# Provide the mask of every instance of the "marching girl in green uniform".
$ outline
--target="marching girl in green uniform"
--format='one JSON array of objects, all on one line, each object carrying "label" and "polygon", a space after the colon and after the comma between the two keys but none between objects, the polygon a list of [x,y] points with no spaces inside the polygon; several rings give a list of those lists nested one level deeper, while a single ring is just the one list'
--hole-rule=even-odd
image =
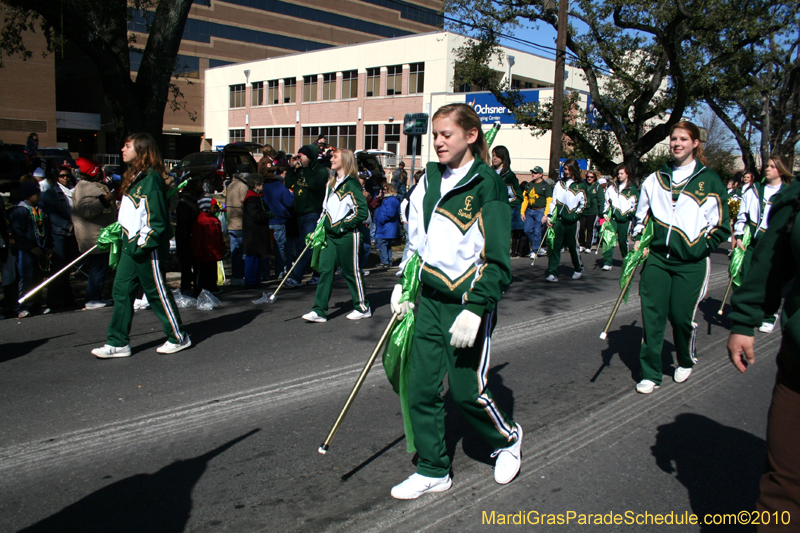
[{"label": "marching girl in green uniform", "polygon": [[355,309],[346,317],[352,321],[371,317],[372,313],[365,295],[359,265],[359,253],[361,249],[361,235],[358,228],[367,218],[368,208],[357,173],[358,168],[353,152],[347,149],[337,149],[333,154],[331,160],[331,168],[334,174],[328,182],[322,215],[325,229],[326,245],[319,253],[320,282],[317,286],[313,310],[301,317],[308,322],[326,322],[327,309],[337,266],[341,266],[343,275],[350,291]]},{"label": "marching girl in green uniform", "polygon": [[[746,227],[750,226],[751,239],[742,262],[742,278],[746,277],[749,271],[754,251],[760,237],[766,230],[771,205],[777,196],[793,179],[787,160],[782,156],[774,155],[770,159],[765,172],[765,182],[756,182],[746,190],[742,198],[741,206],[734,226],[735,246],[744,249],[742,239]],[[761,332],[772,333],[777,316],[771,315],[766,318],[759,328]]]},{"label": "marching girl in green uniform", "polygon": [[178,310],[160,267],[160,257],[168,255],[172,229],[169,217],[165,180],[166,170],[154,139],[147,133],[138,133],[128,136],[122,149],[122,159],[129,167],[123,177],[120,191],[121,199],[118,217],[123,233],[123,243],[113,288],[114,309],[108,329],[107,344],[91,351],[96,357],[105,359],[131,356],[129,337],[134,311],[133,303],[139,288],[143,290],[153,311],[162,323],[164,332],[168,338],[164,345],[157,349],[157,353],[174,353],[191,346],[191,340],[184,330]]},{"label": "marching girl in green uniform", "polygon": [[[617,166],[615,173],[618,177],[618,181],[609,185],[606,191],[606,199],[605,212],[609,214],[609,218],[617,236],[617,241],[623,260],[628,252],[628,237],[630,229],[630,223],[636,212],[637,199],[639,195],[639,191],[631,181],[631,173],[628,165],[622,164]],[[604,265],[601,270],[608,271],[612,270],[613,248],[609,248],[603,255]]]},{"label": "marching girl in green uniform", "polygon": [[752,260],[752,267],[744,281],[731,300],[733,310],[729,315],[732,325],[727,347],[730,360],[740,372],[745,373],[749,365],[756,363],[754,352],[754,330],[780,306],[784,289],[790,287],[784,300],[781,320],[782,338],[776,361],[778,369],[768,414],[766,438],[766,467],[760,481],[760,493],[756,502],[758,516],[773,517],[768,521],[762,518],[758,532],[781,532],[793,530],[789,523],[800,515],[800,455],[797,450],[800,439],[800,323],[796,322],[800,305],[800,197],[800,183],[795,182],[786,186],[779,196],[773,198],[768,227],[760,236]]},{"label": "marching girl in green uniform", "polygon": [[563,168],[564,178],[553,187],[553,200],[543,222],[554,229],[554,238],[552,247],[548,249],[548,256],[549,260],[546,281],[556,282],[561,255],[561,250],[564,245],[568,248],[574,268],[573,279],[580,279],[584,270],[578,251],[577,239],[579,227],[578,223],[587,205],[587,196],[580,182],[581,172],[576,160],[570,158],[565,163]]},{"label": "marching girl in green uniform", "polygon": [[492,149],[492,167],[499,175],[507,187],[509,203],[511,207],[511,233],[512,237],[511,246],[511,257],[516,257],[520,255],[520,247],[525,247],[524,239],[524,223],[521,217],[520,208],[523,201],[523,191],[516,175],[510,168],[510,155],[508,149],[504,146],[500,145]]},{"label": "marching girl in green uniform", "polygon": [[[490,156],[479,118],[472,108],[464,104],[448,104],[433,114],[432,129],[438,163],[431,162],[409,200],[409,236],[411,251],[418,254],[422,262],[420,271],[421,295],[416,311],[416,327],[409,356],[408,404],[414,440],[419,457],[416,473],[392,489],[392,497],[399,499],[414,499],[426,493],[446,491],[451,487],[450,462],[445,442],[444,401],[441,395],[444,376],[448,375],[449,390],[455,404],[470,423],[495,450],[495,481],[502,484],[510,482],[519,472],[522,431],[496,404],[486,384],[490,362],[490,337],[496,322],[496,305],[511,281],[509,248],[511,216],[506,185],[485,161]],[[391,298],[392,311],[402,316],[415,306],[412,302],[399,303],[403,288],[397,284]]]},{"label": "marching girl in green uniform", "polygon": [[639,198],[634,231],[635,249],[647,224],[652,220],[653,236],[641,273],[640,290],[643,324],[643,338],[640,354],[642,380],[636,385],[636,391],[645,394],[652,393],[662,382],[662,364],[661,355],[667,319],[672,325],[678,365],[674,372],[673,380],[680,384],[688,379],[697,360],[695,346],[696,325],[694,318],[697,306],[705,294],[710,273],[710,253],[730,236],[727,191],[718,174],[705,166],[699,129],[692,122],[680,121],[673,126],[670,133],[670,149],[674,160],[644,180]]}]

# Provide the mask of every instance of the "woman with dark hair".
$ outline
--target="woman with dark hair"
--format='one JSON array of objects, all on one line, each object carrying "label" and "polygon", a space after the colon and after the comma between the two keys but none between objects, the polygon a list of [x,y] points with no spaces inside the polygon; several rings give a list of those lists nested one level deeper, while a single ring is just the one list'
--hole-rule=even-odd
[{"label": "woman with dark hair", "polygon": [[508,149],[504,146],[500,145],[492,149],[492,167],[499,175],[507,187],[509,203],[511,207],[511,257],[515,257],[526,254],[520,252],[519,247],[525,248],[527,241],[524,237],[524,223],[521,218],[520,207],[523,201],[523,192],[518,179],[515,174],[510,168],[510,155]]},{"label": "woman with dark hair", "polygon": [[[617,181],[609,185],[606,191],[606,201],[604,212],[608,214],[611,224],[617,236],[617,241],[623,261],[628,252],[628,237],[630,229],[630,223],[636,212],[637,199],[640,192],[632,182],[632,174],[629,166],[624,163],[617,166],[615,170]],[[604,271],[612,270],[613,248],[609,248],[603,255]]]},{"label": "woman with dark hair", "polygon": [[646,178],[642,186],[635,217],[636,225],[634,229],[635,249],[639,249],[642,234],[648,224],[652,224],[652,240],[641,271],[640,286],[643,332],[643,338],[640,352],[641,380],[636,386],[636,391],[643,394],[652,393],[662,382],[662,349],[667,319],[672,325],[677,364],[673,378],[676,383],[686,382],[697,361],[695,347],[696,325],[694,317],[698,305],[705,295],[710,274],[710,255],[730,234],[727,191],[719,176],[705,165],[699,128],[691,122],[681,120],[671,128],[669,140],[673,160]]},{"label": "woman with dark hair", "polygon": [[585,182],[583,186],[587,196],[587,206],[580,220],[579,240],[580,252],[590,252],[594,241],[594,231],[598,218],[603,215],[602,209],[605,203],[605,198],[604,189],[598,182],[596,173],[591,170],[587,170],[585,177]]},{"label": "woman with dark hair", "polygon": [[563,177],[553,189],[553,197],[548,214],[544,217],[543,222],[554,229],[554,238],[552,247],[547,248],[549,260],[546,281],[556,282],[561,255],[561,250],[564,245],[568,248],[572,260],[574,271],[571,279],[580,279],[584,270],[578,250],[577,240],[579,227],[578,223],[587,205],[587,196],[581,184],[581,170],[576,160],[571,158],[566,160],[563,167]]},{"label": "woman with dark hair", "polygon": [[[777,197],[793,180],[786,157],[778,155],[772,155],[765,170],[765,180],[761,182],[756,182],[745,190],[734,226],[734,246],[744,249],[743,238],[746,226],[750,228],[751,238],[749,245],[745,250],[745,254],[742,263],[742,278],[747,277],[755,248],[760,238],[767,231],[769,215],[772,203]],[[759,332],[772,333],[777,317],[776,313],[767,316],[759,328]]]},{"label": "woman with dark hair", "polygon": [[[78,245],[76,240],[72,218],[74,185],[71,173],[68,168],[62,168],[50,173],[47,177],[50,187],[42,194],[42,204],[43,208],[50,218],[53,238],[53,256],[51,260],[51,266],[52,272],[57,272],[78,256]],[[47,295],[47,306],[53,309],[71,307],[76,303],[68,275],[58,277],[50,286]]]},{"label": "woman with dark hair", "polygon": [[260,174],[248,174],[247,181],[248,189],[242,203],[242,221],[245,286],[249,288],[254,288],[260,286],[262,274],[261,261],[263,257],[269,257],[270,247],[269,221],[271,216],[266,203],[261,195],[264,187],[264,177]]},{"label": "woman with dark hair", "polygon": [[266,179],[268,175],[273,173],[277,167],[276,159],[277,153],[271,145],[267,144],[261,148],[262,158],[259,160],[257,169],[259,174],[260,174]]},{"label": "woman with dark hair", "polygon": [[114,309],[108,329],[107,344],[91,351],[96,357],[104,359],[130,356],[129,334],[134,312],[133,301],[141,287],[155,314],[162,324],[168,339],[156,352],[165,354],[174,353],[191,346],[191,340],[184,330],[174,298],[167,285],[165,276],[161,269],[161,257],[169,253],[170,240],[173,234],[168,210],[166,170],[155,140],[148,133],[134,133],[127,138],[121,151],[123,161],[129,166],[122,179],[119,193],[121,198],[118,219],[123,235],[122,249],[113,288]]}]

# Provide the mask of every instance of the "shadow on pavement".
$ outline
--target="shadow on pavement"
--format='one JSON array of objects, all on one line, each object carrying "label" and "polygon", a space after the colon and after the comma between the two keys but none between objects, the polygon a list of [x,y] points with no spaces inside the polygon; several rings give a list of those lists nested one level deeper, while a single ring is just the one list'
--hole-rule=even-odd
[{"label": "shadow on pavement", "polygon": [[184,530],[192,509],[191,493],[194,486],[203,474],[209,461],[261,430],[255,429],[205,454],[191,459],[177,461],[152,474],[139,474],[114,483],[91,494],[51,516],[21,531],[26,532],[115,532],[119,533],[153,531],[180,532]]},{"label": "shadow on pavement", "polygon": [[[672,423],[659,426],[655,445],[650,448],[657,464],[662,471],[672,475],[686,487],[692,511],[702,519],[702,515],[712,513],[735,514],[741,511],[750,511],[755,509],[760,476],[763,472],[766,453],[766,444],[764,440],[744,431],[723,425],[702,415],[692,414],[679,414]],[[720,530],[727,526],[701,526],[701,531]]]},{"label": "shadow on pavement", "polygon": [[47,343],[51,340],[70,335],[71,333],[66,334],[14,343],[4,343],[3,348],[2,355],[0,355],[0,364],[26,355]]},{"label": "shadow on pavement", "polygon": [[601,353],[602,363],[598,370],[590,380],[590,382],[594,383],[606,367],[610,367],[615,354],[618,355],[619,359],[629,370],[631,374],[631,379],[638,382],[641,369],[639,357],[642,335],[642,328],[637,325],[638,320],[634,320],[630,325],[621,325],[618,327],[613,327],[608,333],[607,339],[608,345]]}]

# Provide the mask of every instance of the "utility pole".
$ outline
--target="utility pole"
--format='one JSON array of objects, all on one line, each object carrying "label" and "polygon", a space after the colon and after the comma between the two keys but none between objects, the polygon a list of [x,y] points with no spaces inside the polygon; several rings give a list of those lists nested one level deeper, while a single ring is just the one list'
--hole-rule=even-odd
[{"label": "utility pole", "polygon": [[553,105],[553,121],[551,133],[551,140],[549,170],[550,179],[557,180],[562,147],[563,117],[563,102],[565,75],[565,66],[567,27],[568,0],[559,0],[557,30],[557,48],[555,66]]}]

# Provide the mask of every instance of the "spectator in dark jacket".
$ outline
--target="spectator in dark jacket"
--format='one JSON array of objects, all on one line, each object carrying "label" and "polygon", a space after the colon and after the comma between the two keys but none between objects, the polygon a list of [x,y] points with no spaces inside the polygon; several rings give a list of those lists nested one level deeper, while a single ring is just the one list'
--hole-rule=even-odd
[{"label": "spectator in dark jacket", "polygon": [[[40,193],[39,187],[35,183],[25,182],[20,184],[20,194],[23,199],[9,212],[10,231],[18,250],[17,264],[19,280],[19,293],[21,297],[43,280],[45,272],[49,269],[49,260],[52,255],[53,244],[49,216],[39,207]],[[18,318],[25,318],[41,309],[41,291],[18,307]],[[43,314],[49,313],[49,309],[45,308],[41,310]]]},{"label": "spectator in dark jacket", "polygon": [[[49,217],[52,229],[53,251],[51,262],[52,273],[62,269],[78,256],[78,247],[74,232],[74,228],[72,220],[73,196],[74,190],[70,169],[53,169],[54,173],[48,176],[49,187],[42,195],[42,207]],[[51,308],[62,308],[75,306],[75,299],[70,284],[70,278],[68,274],[60,276],[48,286],[47,295],[47,305]]]},{"label": "spectator in dark jacket", "polygon": [[17,303],[18,293],[17,295],[16,248],[12,249],[11,242],[11,236],[5,206],[5,202],[0,199],[0,278],[2,279],[3,291],[3,302],[2,307],[4,316],[11,316],[16,314]]},{"label": "spectator in dark jacket", "polygon": [[275,273],[279,280],[283,277],[291,261],[288,253],[286,224],[291,215],[290,211],[292,207],[293,195],[285,185],[284,180],[286,172],[286,167],[278,167],[275,174],[268,174],[265,179],[263,193],[268,209],[274,216],[270,219],[269,226],[275,242]]},{"label": "spectator in dark jacket", "polygon": [[243,253],[245,257],[245,285],[249,287],[259,287],[261,279],[261,258],[269,256],[270,243],[269,238],[269,224],[270,214],[266,204],[260,194],[263,190],[264,184],[264,178],[259,174],[249,174],[247,180],[248,188],[242,206]]},{"label": "spectator in dark jacket", "polygon": [[176,209],[176,217],[177,221],[175,230],[176,250],[181,269],[181,276],[180,289],[183,294],[189,295],[199,292],[193,285],[197,277],[196,265],[192,249],[192,230],[201,211],[198,206],[198,201],[202,196],[202,182],[198,180],[193,180],[181,191]]},{"label": "spectator in dark jacket", "polygon": [[217,293],[217,262],[222,260],[225,253],[225,248],[220,221],[217,217],[218,205],[215,199],[208,197],[204,197],[198,200],[199,214],[194,224],[191,238],[192,252],[197,268],[197,275],[195,296],[199,295],[204,289],[213,293]]},{"label": "spectator in dark jacket", "polygon": [[393,185],[389,184],[385,184],[382,189],[383,199],[380,204],[375,210],[373,217],[375,228],[375,242],[380,254],[381,267],[387,267],[391,266],[392,260],[392,251],[391,247],[394,241],[398,236],[400,220],[400,202],[397,196],[397,192]]}]

